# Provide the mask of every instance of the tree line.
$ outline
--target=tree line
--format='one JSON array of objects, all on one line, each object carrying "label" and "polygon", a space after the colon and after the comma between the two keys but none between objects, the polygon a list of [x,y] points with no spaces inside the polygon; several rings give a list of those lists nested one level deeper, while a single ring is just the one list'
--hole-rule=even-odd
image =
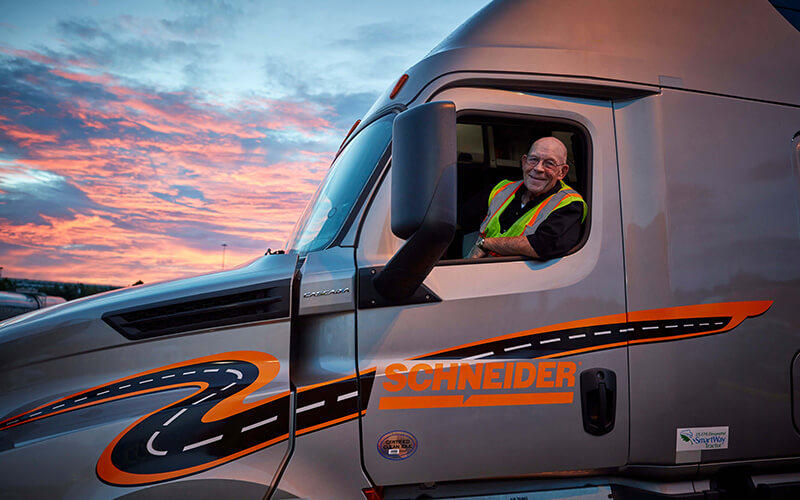
[{"label": "tree line", "polygon": [[78,298],[119,288],[115,286],[78,283],[38,282],[33,281],[8,278],[0,278],[0,291],[16,292],[18,289],[23,288],[28,289],[32,288],[43,294],[61,297],[67,300],[72,300]]}]

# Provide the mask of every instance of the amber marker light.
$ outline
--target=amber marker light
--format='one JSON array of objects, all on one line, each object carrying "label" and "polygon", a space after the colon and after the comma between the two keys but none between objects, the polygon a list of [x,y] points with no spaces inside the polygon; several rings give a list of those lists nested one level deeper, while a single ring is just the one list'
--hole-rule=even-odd
[{"label": "amber marker light", "polygon": [[389,97],[392,99],[397,95],[409,78],[407,74],[403,74],[399,79],[396,84]]},{"label": "amber marker light", "polygon": [[351,128],[346,135],[337,151],[335,157],[339,157],[338,156],[345,144],[347,140],[353,132],[361,122],[360,118],[353,124]]}]

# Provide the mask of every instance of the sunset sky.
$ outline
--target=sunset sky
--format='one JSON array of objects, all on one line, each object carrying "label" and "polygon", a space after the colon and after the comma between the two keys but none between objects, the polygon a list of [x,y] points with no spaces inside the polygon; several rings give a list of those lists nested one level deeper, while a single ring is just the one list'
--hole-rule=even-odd
[{"label": "sunset sky", "polygon": [[226,242],[226,268],[263,254],[267,247],[282,248],[304,205],[318,185],[347,130],[367,110],[378,95],[457,26],[488,2],[481,0],[378,2],[272,1],[232,2],[214,1],[0,1],[0,244],[0,261],[4,277],[126,285],[140,279],[147,283],[219,269],[222,263],[222,244]]}]

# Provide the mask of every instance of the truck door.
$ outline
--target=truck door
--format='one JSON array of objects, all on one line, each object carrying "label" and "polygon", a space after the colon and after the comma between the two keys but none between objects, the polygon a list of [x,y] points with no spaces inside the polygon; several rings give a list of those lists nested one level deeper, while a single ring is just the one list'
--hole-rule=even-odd
[{"label": "truck door", "polygon": [[[462,225],[450,250],[428,276],[421,291],[406,303],[390,303],[369,292],[368,277],[386,263],[403,242],[390,232],[391,168],[377,189],[362,225],[357,254],[360,280],[357,319],[357,354],[360,373],[374,378],[369,395],[362,391],[362,450],[366,471],[376,484],[383,485],[611,468],[625,465],[628,451],[628,380],[623,263],[614,129],[611,102],[483,89],[454,88],[441,93],[434,99],[455,102],[459,124],[459,206],[461,212],[469,193],[478,193],[481,187],[469,183],[496,182],[501,177],[519,175],[520,143],[529,148],[530,135],[556,135],[568,142],[579,188],[590,207],[581,245],[568,256],[546,261],[500,258],[476,260],[460,259],[471,243],[469,228]],[[485,211],[487,200],[479,200]]]}]

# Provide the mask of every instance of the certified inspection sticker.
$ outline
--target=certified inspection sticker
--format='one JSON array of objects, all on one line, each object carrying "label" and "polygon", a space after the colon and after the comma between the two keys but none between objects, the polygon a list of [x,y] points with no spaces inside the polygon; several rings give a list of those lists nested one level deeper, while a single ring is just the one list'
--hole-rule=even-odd
[{"label": "certified inspection sticker", "polygon": [[403,460],[413,455],[417,448],[417,439],[409,432],[399,430],[395,430],[386,433],[378,440],[377,447],[379,454],[387,459],[394,460]]}]

